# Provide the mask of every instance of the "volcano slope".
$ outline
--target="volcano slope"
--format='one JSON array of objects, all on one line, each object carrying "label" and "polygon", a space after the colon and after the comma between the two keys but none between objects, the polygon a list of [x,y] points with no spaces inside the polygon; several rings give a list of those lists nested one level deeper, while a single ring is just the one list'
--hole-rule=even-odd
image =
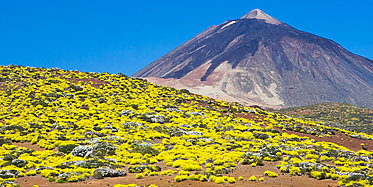
[{"label": "volcano slope", "polygon": [[361,132],[358,139],[353,132],[262,110],[191,94],[186,90],[178,90],[153,84],[141,79],[133,79],[122,74],[88,73],[56,69],[34,68],[18,66],[0,66],[0,144],[0,180],[2,185],[17,186],[30,186],[36,184],[43,186],[67,186],[71,185],[88,186],[123,186],[131,184],[150,186],[214,186],[218,185],[245,186],[286,186],[308,184],[312,186],[328,186],[361,184],[365,185],[372,184],[372,136]]},{"label": "volcano slope", "polygon": [[279,110],[278,112],[287,115],[303,119],[308,119],[317,120],[323,122],[325,125],[337,127],[350,130],[350,131],[363,132],[369,134],[373,134],[373,109],[360,107],[343,103],[324,103],[320,104],[307,106],[297,107],[288,108]]},{"label": "volcano slope", "polygon": [[373,61],[352,53],[333,41],[313,34],[298,30],[285,23],[281,22],[259,10],[255,9],[239,19],[229,20],[219,25],[214,25],[171,51],[133,75],[133,76],[146,78],[151,82],[173,87],[187,89],[192,92],[227,101],[238,102],[245,105],[258,105],[273,108],[301,106],[326,102],[335,102],[344,103],[373,108],[373,102],[373,92]]}]

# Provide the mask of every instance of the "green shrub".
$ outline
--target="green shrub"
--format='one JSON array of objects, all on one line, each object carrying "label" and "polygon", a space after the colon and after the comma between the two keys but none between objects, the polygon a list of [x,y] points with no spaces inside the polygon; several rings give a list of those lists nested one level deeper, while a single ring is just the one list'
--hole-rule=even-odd
[{"label": "green shrub", "polygon": [[2,146],[4,144],[11,144],[11,141],[10,140],[1,138],[0,141],[0,146]]},{"label": "green shrub", "polygon": [[25,167],[27,165],[27,161],[20,159],[14,159],[13,161],[12,159],[12,164],[18,167]]},{"label": "green shrub", "polygon": [[67,145],[63,145],[58,147],[58,151],[61,152],[66,153],[64,154],[69,154],[74,148],[78,146],[77,144],[69,144]]},{"label": "green shrub", "polygon": [[135,147],[129,152],[134,153],[141,153],[143,155],[148,154],[154,156],[158,155],[160,152],[152,147],[153,146],[140,145]]},{"label": "green shrub", "polygon": [[66,181],[64,179],[60,178],[59,177],[56,181],[56,183],[65,183]]},{"label": "green shrub", "polygon": [[8,125],[10,126],[5,126],[1,127],[2,132],[3,131],[10,130],[15,130],[20,131],[20,132],[25,130],[25,128],[19,125]]},{"label": "green shrub", "polygon": [[18,158],[17,157],[17,156],[10,154],[6,154],[8,155],[4,155],[2,159],[5,161],[11,161]]},{"label": "green shrub", "polygon": [[49,182],[53,182],[57,180],[52,177],[51,177],[49,178],[48,179]]},{"label": "green shrub", "polygon": [[92,147],[92,152],[89,153],[91,154],[87,154],[86,157],[91,158],[99,158],[103,159],[105,156],[109,156],[114,155],[116,154],[116,150],[118,149],[114,144],[107,142],[101,142],[94,144]]}]

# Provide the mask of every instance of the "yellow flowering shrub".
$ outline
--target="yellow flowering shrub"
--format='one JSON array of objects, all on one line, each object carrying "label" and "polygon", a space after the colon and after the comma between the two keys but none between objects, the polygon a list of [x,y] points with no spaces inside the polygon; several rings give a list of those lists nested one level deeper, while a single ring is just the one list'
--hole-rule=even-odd
[{"label": "yellow flowering shrub", "polygon": [[278,177],[278,174],[274,172],[270,171],[266,171],[265,170],[264,175],[271,177]]},{"label": "yellow flowering shrub", "polygon": [[188,180],[190,178],[186,175],[179,175],[174,178],[176,182],[180,182],[186,180]]},{"label": "yellow flowering shrub", "polygon": [[227,181],[230,183],[235,183],[236,181],[234,177],[229,177]]},{"label": "yellow flowering shrub", "polygon": [[139,174],[136,174],[136,179],[143,179],[144,177],[145,176],[141,173],[137,173]]},{"label": "yellow flowering shrub", "polygon": [[[334,132],[339,132],[349,136],[371,139],[372,135],[326,126],[321,123],[294,118],[260,109],[208,98],[204,96],[191,94],[187,91],[156,85],[145,80],[130,77],[120,74],[96,73],[16,66],[0,66],[0,133],[3,138],[0,147],[0,160],[1,170],[16,171],[17,176],[1,179],[11,181],[17,177],[25,177],[39,174],[46,179],[54,177],[57,183],[82,181],[94,177],[112,177],[103,171],[112,171],[117,176],[123,176],[126,165],[129,173],[137,173],[136,178],[158,175],[171,175],[178,172],[174,179],[179,182],[185,180],[206,181],[218,183],[235,183],[236,178],[225,176],[243,165],[258,167],[265,165],[269,162],[279,161],[276,166],[283,172],[292,175],[303,175],[318,179],[330,178],[338,180],[343,186],[355,182],[366,184],[367,176],[373,172],[368,165],[373,154],[368,150],[352,151],[342,146],[329,142],[318,142],[311,138],[291,134],[295,132],[316,136],[334,136]],[[363,173],[365,178],[346,178],[337,174]],[[267,171],[263,173],[271,178],[279,175],[274,172]],[[257,180],[254,175],[248,180]],[[22,145],[27,145],[33,149],[27,149]],[[168,167],[162,169],[163,163]],[[241,176],[236,180],[244,180]],[[250,118],[240,117],[250,115]]]},{"label": "yellow flowering shrub", "polygon": [[256,181],[258,179],[254,176],[251,176],[249,179],[249,181]]}]

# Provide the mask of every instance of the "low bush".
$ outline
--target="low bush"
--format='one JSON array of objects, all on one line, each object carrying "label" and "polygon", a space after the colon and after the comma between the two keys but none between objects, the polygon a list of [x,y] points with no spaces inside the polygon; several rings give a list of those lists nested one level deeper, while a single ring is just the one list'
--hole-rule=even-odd
[{"label": "low bush", "polygon": [[143,179],[144,177],[145,176],[141,173],[139,173],[136,175],[136,179]]},{"label": "low bush", "polygon": [[78,146],[77,144],[70,144],[66,145],[58,146],[58,151],[60,152],[64,152],[62,153],[68,154],[72,152],[75,147],[79,147]]},{"label": "low bush", "polygon": [[251,176],[249,179],[249,181],[256,181],[258,179],[254,176]]}]

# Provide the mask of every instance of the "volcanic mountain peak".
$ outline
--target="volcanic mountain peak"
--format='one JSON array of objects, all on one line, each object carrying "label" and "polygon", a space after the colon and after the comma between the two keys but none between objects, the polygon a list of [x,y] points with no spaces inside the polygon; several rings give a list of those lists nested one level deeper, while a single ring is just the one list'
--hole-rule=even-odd
[{"label": "volcanic mountain peak", "polygon": [[255,9],[249,12],[249,13],[242,17],[240,18],[243,19],[260,19],[264,20],[268,23],[278,25],[282,23],[283,22],[281,22],[265,13],[261,10],[259,9]]},{"label": "volcanic mountain peak", "polygon": [[260,10],[255,9],[240,19],[229,21],[211,27],[133,75],[137,77],[147,77],[149,81],[181,89],[187,89],[194,93],[205,95],[218,99],[233,102],[238,102],[245,105],[257,105],[273,107],[290,106],[299,106],[327,102],[333,102],[346,103],[368,107],[373,107],[373,100],[368,98],[373,98],[373,61],[351,53],[333,41],[296,29],[271,17]]}]

